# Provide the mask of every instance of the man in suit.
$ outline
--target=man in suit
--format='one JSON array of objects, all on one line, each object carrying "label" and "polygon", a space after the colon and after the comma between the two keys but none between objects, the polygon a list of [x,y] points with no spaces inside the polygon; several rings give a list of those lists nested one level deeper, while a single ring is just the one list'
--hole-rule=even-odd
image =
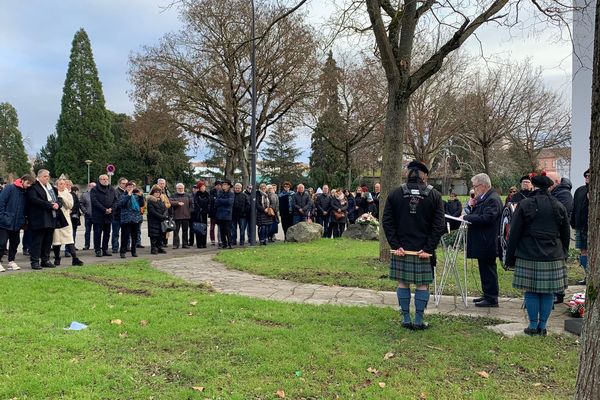
[{"label": "man in suit", "polygon": [[491,180],[487,174],[482,173],[476,175],[471,179],[475,197],[469,201],[471,212],[461,217],[466,221],[470,222],[467,239],[467,258],[477,258],[479,269],[483,296],[474,300],[477,307],[498,307],[498,297],[499,291],[496,261],[499,228],[503,205],[498,193],[491,186]]},{"label": "man in suit", "polygon": [[92,216],[94,240],[94,248],[96,257],[109,256],[113,255],[108,250],[109,241],[110,239],[111,227],[118,198],[114,188],[109,185],[109,179],[107,175],[100,175],[97,186],[90,191],[90,196],[92,208]]},{"label": "man in suit", "polygon": [[32,269],[39,270],[43,268],[53,268],[56,266],[50,262],[50,250],[52,245],[53,233],[56,226],[56,220],[58,215],[58,211],[61,205],[58,196],[57,190],[49,184],[50,175],[48,170],[42,169],[38,171],[36,181],[32,186],[27,189],[27,206],[28,228],[31,232],[30,260]]}]

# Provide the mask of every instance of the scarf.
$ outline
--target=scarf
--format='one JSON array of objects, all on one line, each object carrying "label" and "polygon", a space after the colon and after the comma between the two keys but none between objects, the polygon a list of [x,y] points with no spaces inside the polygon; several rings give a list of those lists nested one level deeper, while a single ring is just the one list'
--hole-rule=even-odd
[{"label": "scarf", "polygon": [[139,212],[140,210],[140,208],[137,195],[131,195],[131,209],[135,212]]}]

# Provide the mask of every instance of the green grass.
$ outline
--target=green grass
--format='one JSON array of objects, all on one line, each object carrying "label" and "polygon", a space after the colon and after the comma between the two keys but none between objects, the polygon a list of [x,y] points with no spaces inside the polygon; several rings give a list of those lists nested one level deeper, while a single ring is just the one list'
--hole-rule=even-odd
[{"label": "green grass", "polygon": [[[284,390],[288,399],[331,399],[335,398],[384,399],[416,399],[423,393],[427,399],[569,398],[574,391],[578,358],[575,339],[565,336],[504,338],[483,328],[491,322],[481,319],[431,317],[432,329],[422,332],[411,332],[399,328],[397,311],[389,309],[297,305],[215,294],[202,287],[188,284],[152,269],[146,262],[135,262],[120,266],[96,266],[47,272],[17,274],[1,277],[0,308],[0,399],[275,399],[277,390]],[[76,332],[62,330],[73,320],[89,324],[88,330]],[[489,372],[489,379],[478,376],[479,371]],[[387,352],[396,353],[393,358],[383,360]],[[205,387],[203,392],[192,390],[194,386]],[[121,319],[122,325],[110,324],[116,319]],[[299,257],[286,257],[291,263]]]},{"label": "green grass", "polygon": [[[238,249],[219,253],[216,259],[233,268],[269,277],[307,283],[366,288],[380,290],[395,290],[396,283],[388,279],[389,265],[378,261],[379,249],[378,242],[343,239],[324,239],[308,243],[281,243],[255,248]],[[513,272],[507,272],[499,264],[498,268],[500,295],[510,297],[520,297],[522,292],[512,287]],[[467,287],[470,295],[481,295],[481,286],[476,259],[467,261]],[[583,269],[571,262],[568,269],[569,283],[573,284],[584,277]],[[445,294],[458,294],[454,279],[450,278],[444,289]],[[438,249],[438,271],[440,271],[444,261],[444,253]],[[464,259],[461,254],[458,259],[461,273]]]}]

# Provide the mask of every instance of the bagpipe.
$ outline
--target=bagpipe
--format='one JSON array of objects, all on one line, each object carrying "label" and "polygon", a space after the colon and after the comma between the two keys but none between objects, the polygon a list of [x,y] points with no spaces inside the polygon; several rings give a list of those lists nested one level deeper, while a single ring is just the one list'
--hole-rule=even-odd
[{"label": "bagpipe", "polygon": [[515,212],[518,205],[517,203],[508,202],[504,208],[502,212],[498,236],[499,240],[499,257],[502,263],[503,268],[507,271],[515,269],[506,266],[506,256],[508,245],[510,230],[511,223]]}]

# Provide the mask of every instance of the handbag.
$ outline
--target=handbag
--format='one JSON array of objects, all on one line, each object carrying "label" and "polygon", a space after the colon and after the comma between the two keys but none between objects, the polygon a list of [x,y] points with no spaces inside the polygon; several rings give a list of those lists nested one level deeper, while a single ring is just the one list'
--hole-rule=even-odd
[{"label": "handbag", "polygon": [[334,216],[336,220],[340,220],[343,219],[346,215],[347,214],[343,211],[340,211],[334,210]]},{"label": "handbag", "polygon": [[274,217],[275,216],[275,212],[273,208],[269,207],[265,210],[267,211],[267,215],[271,217]]},{"label": "handbag", "polygon": [[67,220],[60,208],[57,211],[56,209],[55,229],[59,229],[67,227],[69,225]]},{"label": "handbag", "polygon": [[193,222],[192,225],[192,229],[196,234],[205,235],[206,235],[207,231],[207,224],[200,222]]},{"label": "handbag", "polygon": [[170,232],[174,231],[175,227],[175,223],[173,219],[170,217],[168,217],[168,218],[162,221],[161,224],[161,231],[164,233]]}]

